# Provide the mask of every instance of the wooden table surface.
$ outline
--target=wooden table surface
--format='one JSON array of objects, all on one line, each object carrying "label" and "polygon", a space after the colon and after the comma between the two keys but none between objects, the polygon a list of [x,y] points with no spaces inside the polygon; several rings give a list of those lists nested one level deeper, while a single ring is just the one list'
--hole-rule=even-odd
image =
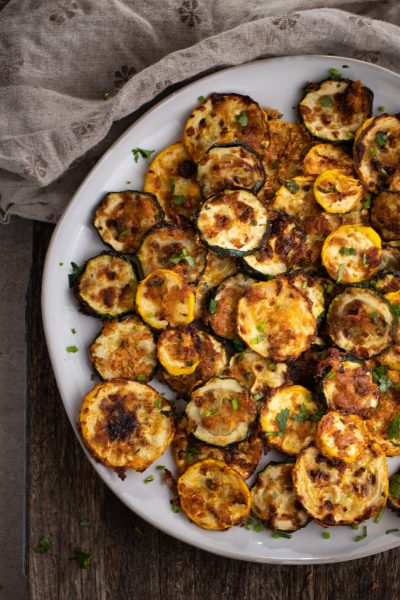
[{"label": "wooden table surface", "polygon": [[[249,563],[222,558],[197,549],[169,537],[146,523],[125,507],[99,479],[87,460],[77,441],[64,411],[51,368],[41,323],[40,290],[44,258],[53,227],[39,222],[34,227],[33,255],[31,283],[28,293],[27,325],[28,337],[28,444],[27,561],[31,600],[214,600],[237,599],[266,600],[295,599],[308,600],[372,598],[376,600],[400,598],[400,548],[368,558],[340,564],[308,566],[281,566]],[[92,561],[85,571],[71,557],[77,547],[92,554]],[[43,554],[33,552],[39,539],[48,535],[52,543],[50,551]],[[79,526],[82,519],[90,521],[91,527]]]}]

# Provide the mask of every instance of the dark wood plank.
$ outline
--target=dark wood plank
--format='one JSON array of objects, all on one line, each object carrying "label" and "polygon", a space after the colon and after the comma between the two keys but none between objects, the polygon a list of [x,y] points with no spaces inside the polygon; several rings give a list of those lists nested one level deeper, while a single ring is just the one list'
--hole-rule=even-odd
[{"label": "dark wood plank", "polygon": [[[95,474],[76,440],[63,409],[53,377],[42,330],[40,310],[40,287],[43,261],[53,226],[35,223],[33,264],[27,316],[28,344],[29,414],[28,509],[29,513],[28,542],[28,560],[31,600],[166,600],[229,600],[239,598],[243,600],[279,600],[288,598],[307,600],[371,598],[381,600],[399,597],[400,593],[400,549],[349,563],[319,566],[282,566],[255,564],[226,559],[201,551],[169,537],[150,526],[125,507],[103,484]],[[83,570],[70,558],[76,546],[92,553],[94,559],[87,570]],[[41,555],[33,551],[40,537],[50,535],[52,547],[49,553]],[[88,519],[93,526],[85,528],[79,525],[80,519]],[[135,527],[140,527],[141,534],[135,533]]]}]

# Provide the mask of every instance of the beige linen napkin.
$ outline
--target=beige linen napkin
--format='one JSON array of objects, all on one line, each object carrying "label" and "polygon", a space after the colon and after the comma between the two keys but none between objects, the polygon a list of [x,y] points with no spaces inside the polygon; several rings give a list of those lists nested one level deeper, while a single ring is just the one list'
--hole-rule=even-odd
[{"label": "beige linen napkin", "polygon": [[6,222],[12,214],[24,217],[55,222],[85,175],[106,149],[134,119],[159,98],[183,82],[222,67],[234,65],[263,57],[297,54],[335,54],[366,60],[400,72],[400,7],[398,0],[358,1],[331,0],[328,4],[314,0],[145,0],[9,0],[0,2],[0,58],[0,221]]}]

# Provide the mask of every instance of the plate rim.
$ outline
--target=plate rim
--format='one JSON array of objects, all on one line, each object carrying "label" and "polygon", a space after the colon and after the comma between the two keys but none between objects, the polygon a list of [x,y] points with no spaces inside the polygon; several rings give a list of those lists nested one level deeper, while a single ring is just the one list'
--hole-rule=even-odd
[{"label": "plate rim", "polygon": [[349,57],[323,54],[303,54],[299,55],[282,55],[257,59],[222,69],[216,67],[215,71],[199,77],[189,83],[184,84],[161,100],[155,103],[123,132],[102,155],[83,180],[71,198],[60,217],[51,237],[44,262],[41,292],[41,306],[43,326],[51,364],[57,385],[57,389],[62,401],[63,408],[79,443],[95,471],[102,481],[118,498],[126,507],[157,529],[170,536],[193,547],[221,556],[231,559],[264,564],[295,565],[305,565],[339,563],[360,559],[400,547],[400,539],[386,542],[375,548],[367,547],[358,551],[355,555],[345,556],[336,554],[326,557],[285,558],[275,557],[256,557],[243,554],[239,556],[229,550],[213,547],[210,539],[192,541],[141,510],[140,506],[132,508],[119,489],[114,487],[101,473],[101,466],[96,463],[84,444],[73,421],[66,409],[66,401],[59,385],[56,366],[57,357],[52,342],[52,336],[47,312],[48,308],[47,290],[49,286],[50,268],[50,262],[59,233],[75,208],[83,189],[90,183],[97,172],[113,153],[116,146],[130,136],[131,132],[135,128],[151,115],[153,111],[161,108],[175,96],[183,91],[189,90],[203,80],[207,80],[222,73],[231,72],[241,69],[247,65],[259,64],[287,59],[293,60],[322,59],[350,61],[385,73],[398,78],[400,87],[400,74],[380,65]]}]

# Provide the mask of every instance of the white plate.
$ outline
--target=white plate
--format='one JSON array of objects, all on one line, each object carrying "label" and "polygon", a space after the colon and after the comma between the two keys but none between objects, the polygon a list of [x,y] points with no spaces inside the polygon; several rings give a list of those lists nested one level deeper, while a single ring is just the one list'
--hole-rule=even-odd
[{"label": "white plate", "polygon": [[[79,313],[67,281],[71,260],[79,264],[104,249],[91,223],[94,208],[107,192],[128,189],[142,189],[144,174],[149,162],[141,158],[135,165],[131,149],[137,147],[159,151],[181,138],[184,124],[199,96],[206,96],[212,92],[237,92],[250,95],[263,106],[275,107],[282,111],[284,120],[295,121],[300,91],[306,81],[319,81],[327,77],[329,68],[336,67],[347,77],[361,80],[375,92],[374,107],[384,106],[387,112],[399,112],[400,76],[380,67],[352,59],[323,56],[291,56],[258,61],[215,73],[184,87],[158,104],[128,129],[125,133],[104,155],[77,191],[59,222],[52,239],[46,259],[42,293],[42,304],[45,332],[53,368],[66,412],[79,439],[76,427],[81,400],[93,385],[87,347],[101,327],[101,321]],[[319,563],[349,560],[387,550],[400,545],[400,536],[384,534],[387,529],[400,527],[400,521],[393,512],[387,509],[380,523],[368,522],[368,537],[357,543],[354,539],[358,532],[348,527],[330,528],[331,537],[328,541],[321,536],[322,529],[314,523],[295,533],[291,539],[273,539],[269,530],[258,533],[237,527],[225,532],[209,532],[190,523],[182,513],[176,514],[170,510],[168,489],[161,482],[160,471],[155,470],[156,464],[164,464],[175,470],[168,452],[143,474],[129,472],[123,483],[112,470],[97,463],[89,456],[94,468],[103,480],[126,505],[154,526],[183,541],[214,553],[237,559],[274,563]],[[399,466],[399,459],[389,459],[390,473]],[[67,354],[66,347],[70,345],[78,345],[79,353]],[[145,485],[142,481],[150,474],[154,474],[154,481]]]}]

